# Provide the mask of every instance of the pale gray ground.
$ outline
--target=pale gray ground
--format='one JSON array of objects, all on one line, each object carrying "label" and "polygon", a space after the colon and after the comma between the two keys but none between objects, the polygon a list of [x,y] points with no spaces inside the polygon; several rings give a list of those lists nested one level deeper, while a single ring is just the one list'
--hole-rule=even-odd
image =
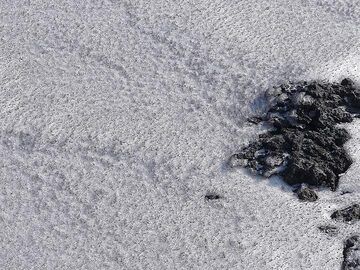
[{"label": "pale gray ground", "polygon": [[[110,1],[0,0],[0,269],[290,269],[340,269],[343,241],[349,235],[360,230],[359,224],[352,225],[340,224],[340,235],[331,238],[317,230],[318,225],[334,224],[329,217],[333,210],[360,200],[360,151],[358,122],[348,125],[354,138],[346,145],[356,162],[342,179],[338,192],[322,191],[318,202],[300,203],[281,181],[259,179],[241,170],[228,171],[224,165],[228,157],[254,137],[261,130],[247,125],[245,118],[259,109],[262,103],[252,102],[268,87],[288,80],[321,79],[336,81],[346,76],[360,82],[360,3],[356,0],[296,0],[228,1],[224,0],[176,1]],[[203,196],[209,191],[217,192],[225,198],[217,202],[206,202]],[[340,191],[347,189],[355,192],[340,196]]]}]

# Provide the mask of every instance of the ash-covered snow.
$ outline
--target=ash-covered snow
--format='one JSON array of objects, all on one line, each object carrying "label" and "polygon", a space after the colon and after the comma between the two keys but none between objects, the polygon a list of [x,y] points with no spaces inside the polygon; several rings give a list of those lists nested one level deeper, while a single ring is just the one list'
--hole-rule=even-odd
[{"label": "ash-covered snow", "polygon": [[[259,179],[243,170],[228,170],[225,164],[230,155],[265,130],[249,125],[246,119],[262,110],[265,105],[259,97],[270,87],[291,80],[315,80],[338,81],[347,76],[359,84],[360,48],[360,2],[351,0],[205,1],[148,1],[96,0],[90,1],[2,0],[0,7],[0,269],[299,269],[339,269],[342,263],[343,240],[359,232],[360,223],[350,224],[333,221],[329,216],[335,211],[360,201],[359,171],[360,167],[359,121],[346,125],[353,138],[345,144],[355,163],[343,175],[337,192],[322,190],[316,203],[299,202],[289,187],[275,177],[268,180]],[[334,237],[319,231],[319,226],[336,226],[339,231]],[[215,200],[204,199],[209,192],[220,197]]]}]

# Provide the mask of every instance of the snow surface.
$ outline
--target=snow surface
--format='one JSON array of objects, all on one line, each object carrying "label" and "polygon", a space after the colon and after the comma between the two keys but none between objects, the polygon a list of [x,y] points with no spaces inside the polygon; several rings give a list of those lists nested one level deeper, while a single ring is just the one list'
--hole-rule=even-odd
[{"label": "snow surface", "polygon": [[[338,192],[321,191],[319,201],[312,203],[299,202],[286,185],[276,178],[260,179],[241,169],[229,170],[225,165],[228,157],[260,133],[262,128],[249,125],[244,119],[264,108],[259,97],[267,88],[289,80],[314,79],[336,81],[347,76],[360,83],[360,2],[356,0],[235,0],[159,1],[91,0],[78,1],[26,0],[0,0],[0,269],[318,269],[339,269],[342,261],[343,240],[360,229],[359,225],[337,224],[329,218],[332,211],[360,200],[360,146],[359,121],[347,126],[354,138],[346,144],[356,163],[342,178]],[[339,236],[331,237],[319,231],[318,226],[327,224],[340,226]],[[216,192],[224,198],[217,201],[206,201],[203,196],[208,192]],[[340,195],[342,190],[354,193]]]}]

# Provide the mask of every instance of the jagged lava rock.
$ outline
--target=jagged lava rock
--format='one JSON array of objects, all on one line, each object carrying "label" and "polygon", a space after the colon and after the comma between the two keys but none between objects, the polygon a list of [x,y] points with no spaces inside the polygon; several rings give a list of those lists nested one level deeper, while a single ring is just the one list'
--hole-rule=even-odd
[{"label": "jagged lava rock", "polygon": [[318,198],[318,196],[315,191],[303,185],[294,191],[296,192],[296,193],[298,197],[301,201],[305,201],[312,202],[316,201]]},{"label": "jagged lava rock", "polygon": [[346,240],[344,245],[343,256],[343,260],[342,269],[345,270],[360,270],[360,238],[358,235],[354,235]]},{"label": "jagged lava rock", "polygon": [[339,175],[345,172],[352,165],[352,160],[343,147],[344,143],[351,137],[345,129],[335,126],[339,124],[353,121],[353,112],[360,109],[360,91],[350,79],[344,79],[340,84],[334,83],[304,82],[287,84],[271,89],[265,94],[269,104],[269,108],[266,114],[261,119],[273,126],[270,131],[259,136],[258,140],[253,142],[236,154],[231,157],[229,162],[231,166],[244,166],[261,175],[268,177],[274,174],[280,175],[287,183],[292,185],[304,183],[314,186],[323,186],[328,187],[332,190],[336,190],[339,180]]},{"label": "jagged lava rock", "polygon": [[356,204],[352,205],[343,209],[335,211],[331,216],[331,218],[337,220],[347,222],[351,222],[349,223],[356,221],[360,219],[360,205]]}]

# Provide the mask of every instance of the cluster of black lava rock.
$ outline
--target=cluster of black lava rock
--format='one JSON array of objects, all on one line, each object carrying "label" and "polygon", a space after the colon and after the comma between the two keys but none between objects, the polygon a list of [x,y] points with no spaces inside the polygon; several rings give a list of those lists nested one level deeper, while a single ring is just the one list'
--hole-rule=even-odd
[{"label": "cluster of black lava rock", "polygon": [[[229,163],[230,167],[241,166],[249,168],[256,173],[264,176],[279,175],[289,184],[295,187],[295,191],[300,200],[313,201],[319,199],[312,187],[327,187],[335,191],[338,185],[340,176],[351,166],[352,161],[342,145],[351,137],[346,130],[337,126],[337,124],[350,122],[360,113],[360,91],[350,79],[345,79],[338,83],[303,82],[285,84],[267,91],[266,95],[269,105],[268,111],[262,116],[249,119],[250,122],[257,123],[264,122],[270,125],[270,131],[260,135],[258,139],[254,141],[230,158]],[[344,258],[342,269],[348,270],[360,269],[360,236],[356,235],[347,239],[344,244]],[[335,211],[330,217],[334,220],[351,224],[360,220],[360,207],[357,203],[343,209]],[[331,236],[338,234],[338,228],[330,225],[319,226],[319,230]]]},{"label": "cluster of black lava rock", "polygon": [[351,137],[345,129],[335,126],[340,123],[351,122],[360,110],[360,91],[350,79],[345,79],[338,83],[302,82],[285,84],[267,91],[266,97],[270,105],[266,114],[260,117],[251,118],[250,122],[264,122],[269,124],[271,128],[268,132],[259,136],[258,140],[253,142],[231,157],[229,162],[230,166],[242,166],[247,167],[258,174],[268,177],[275,174],[281,176],[289,185],[300,186],[297,192],[300,199],[312,201],[317,200],[317,195],[310,189],[299,184],[305,184],[311,187],[327,187],[334,191],[338,187],[339,176],[347,170],[353,162],[343,147],[344,143]]}]

